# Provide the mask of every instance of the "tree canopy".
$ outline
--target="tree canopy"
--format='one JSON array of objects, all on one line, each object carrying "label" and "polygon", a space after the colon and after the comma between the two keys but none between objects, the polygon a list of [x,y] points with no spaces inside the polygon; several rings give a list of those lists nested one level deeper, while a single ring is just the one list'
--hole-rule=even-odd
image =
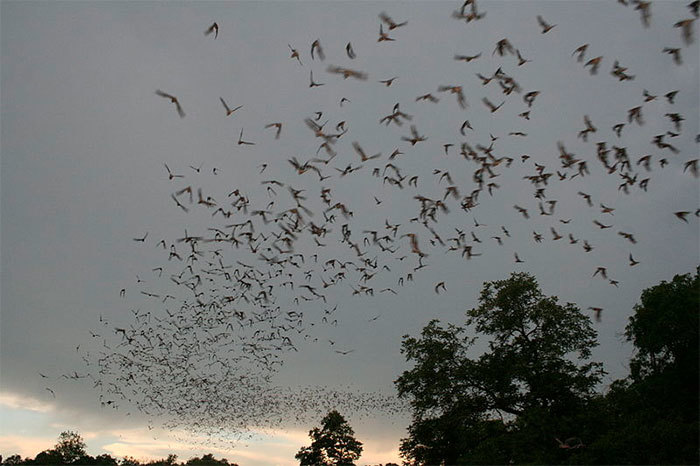
[{"label": "tree canopy", "polygon": [[530,448],[530,459],[545,462],[553,460],[542,452],[551,451],[558,436],[566,435],[566,416],[577,411],[591,397],[603,373],[601,364],[589,361],[591,350],[598,342],[590,320],[572,303],[560,304],[557,298],[544,296],[534,277],[525,273],[513,273],[508,279],[485,283],[479,299],[479,306],[467,311],[466,325],[488,341],[488,350],[478,357],[472,355],[478,337],[464,337],[469,328],[448,324],[443,326],[436,320],[429,322],[419,338],[404,336],[402,352],[413,367],[402,374],[396,381],[399,396],[410,400],[413,411],[413,421],[408,430],[409,436],[402,440],[401,453],[410,462],[417,464],[454,464],[465,461],[507,462],[524,457],[516,445],[489,445],[494,439],[528,425],[529,441],[542,448]]},{"label": "tree canopy", "polygon": [[213,457],[213,454],[204,454],[201,458],[197,457],[191,459],[186,462],[186,466],[229,466],[228,460],[224,459],[218,460]]},{"label": "tree canopy", "polygon": [[58,441],[54,448],[55,452],[61,456],[65,462],[70,463],[74,462],[86,454],[86,444],[83,439],[78,433],[69,430],[62,432],[59,436]]},{"label": "tree canopy", "polygon": [[692,274],[677,275],[669,282],[664,281],[643,291],[626,328],[625,338],[634,344],[635,352],[630,362],[631,376],[613,383],[607,394],[596,399],[581,423],[594,427],[586,434],[589,438],[588,446],[572,456],[571,460],[580,464],[607,463],[634,464],[698,464],[700,459],[698,417],[698,345],[698,318],[700,314],[700,268],[693,278]]},{"label": "tree canopy", "polygon": [[142,462],[130,456],[126,456],[119,460],[106,453],[94,457],[86,453],[86,444],[78,433],[71,431],[64,431],[59,436],[58,441],[54,448],[42,451],[33,458],[22,459],[20,455],[11,455],[3,461],[0,455],[0,465],[46,465],[51,464],[64,465],[121,466],[239,466],[235,463],[230,463],[225,459],[217,460],[211,453],[198,457],[194,457],[185,462],[177,462],[177,455],[171,453],[164,459]]},{"label": "tree canopy", "polygon": [[[412,367],[395,380],[399,395],[410,400],[414,418],[401,445],[401,454],[410,465],[534,463],[543,464],[697,464],[700,459],[698,411],[698,366],[700,298],[700,267],[694,276],[684,274],[644,290],[623,336],[635,346],[628,377],[613,382],[603,394],[595,391],[603,373],[601,365],[590,361],[591,351],[597,342],[590,320],[572,303],[561,304],[556,297],[544,297],[532,275],[514,272],[509,279],[485,283],[477,307],[468,311],[465,326],[429,321],[418,337],[404,336],[402,351]],[[477,342],[487,343],[486,350],[476,355]]]},{"label": "tree canopy", "polygon": [[321,422],[322,428],[314,428],[309,432],[309,436],[313,440],[311,446],[301,448],[294,458],[300,461],[300,466],[354,466],[355,462],[360,456],[363,449],[362,443],[354,438],[354,431],[341,414],[334,410],[326,415]]},{"label": "tree canopy", "polygon": [[640,380],[649,375],[663,373],[664,371],[682,369],[682,373],[687,373],[697,381],[698,365],[698,338],[700,299],[700,268],[694,278],[689,274],[675,276],[671,282],[662,281],[659,285],[644,290],[641,296],[641,302],[634,307],[635,313],[631,318],[625,333],[626,338],[634,344],[636,351],[630,365],[632,376],[635,380]]}]

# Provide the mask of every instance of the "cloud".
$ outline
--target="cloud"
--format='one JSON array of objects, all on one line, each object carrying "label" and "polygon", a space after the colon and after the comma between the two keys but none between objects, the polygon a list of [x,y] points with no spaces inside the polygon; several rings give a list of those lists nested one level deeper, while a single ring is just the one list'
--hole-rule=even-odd
[{"label": "cloud", "polygon": [[365,442],[363,445],[364,447],[360,462],[364,464],[375,464],[393,462],[401,465],[402,460],[399,456],[399,451],[396,447],[387,449],[387,445],[383,444],[377,444],[373,442]]},{"label": "cloud", "polygon": [[55,405],[53,404],[44,402],[28,396],[7,392],[0,392],[0,405],[13,409],[25,410],[43,413],[46,413],[55,411]]}]

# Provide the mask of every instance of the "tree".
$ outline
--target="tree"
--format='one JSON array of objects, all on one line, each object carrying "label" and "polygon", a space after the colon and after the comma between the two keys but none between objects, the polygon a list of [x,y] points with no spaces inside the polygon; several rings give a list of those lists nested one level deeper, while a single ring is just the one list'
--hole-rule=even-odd
[{"label": "tree", "polygon": [[322,420],[322,429],[315,428],[310,431],[309,436],[313,441],[311,446],[301,448],[294,458],[300,461],[300,466],[354,466],[354,462],[359,458],[363,449],[362,443],[353,437],[354,432],[342,415],[333,409]]},{"label": "tree", "polygon": [[7,465],[17,465],[22,463],[23,461],[20,455],[16,454],[14,454],[5,459],[4,463],[2,464]]},{"label": "tree", "polygon": [[40,452],[33,460],[26,462],[30,464],[45,465],[53,464],[60,465],[66,463],[64,457],[55,449],[51,449]]},{"label": "tree", "polygon": [[225,458],[220,460],[215,459],[212,453],[206,454],[200,458],[198,457],[193,458],[187,461],[186,466],[237,466],[235,463],[231,464]]},{"label": "tree", "polygon": [[[413,464],[451,464],[482,461],[492,463],[515,461],[554,462],[559,452],[554,438],[571,436],[567,430],[574,429],[569,419],[584,407],[604,372],[600,363],[588,362],[597,337],[590,320],[573,303],[559,304],[558,298],[543,296],[534,277],[524,273],[513,273],[509,279],[484,283],[478,307],[467,311],[466,324],[488,341],[488,350],[476,359],[471,356],[479,337],[465,338],[466,328],[450,324],[443,326],[436,320],[429,322],[418,338],[404,336],[402,352],[414,368],[403,373],[395,382],[400,397],[409,399],[413,410],[413,421],[408,430],[409,436],[402,440],[401,451],[403,457]],[[530,448],[519,448],[524,441]]]},{"label": "tree", "polygon": [[699,343],[698,338],[700,299],[700,267],[693,278],[690,274],[675,276],[670,283],[663,281],[658,285],[644,290],[641,296],[641,303],[634,307],[635,312],[626,328],[625,335],[628,341],[633,342],[636,352],[630,364],[632,378],[638,381],[649,375],[660,374],[668,370],[679,370],[697,385]]},{"label": "tree", "polygon": [[117,466],[118,464],[117,460],[108,454],[102,454],[95,457],[86,454],[82,456],[71,464],[76,465],[89,465],[112,466]]},{"label": "tree", "polygon": [[120,466],[141,466],[141,463],[136,459],[130,456],[126,456],[119,462]]},{"label": "tree", "polygon": [[118,462],[115,458],[108,454],[102,454],[95,457],[95,464],[100,465],[104,465],[117,466]]},{"label": "tree", "polygon": [[635,312],[626,328],[625,337],[635,345],[635,354],[630,363],[631,374],[629,388],[637,393],[644,402],[651,402],[661,412],[654,418],[675,416],[679,421],[694,424],[697,433],[699,390],[700,310],[700,266],[694,277],[689,274],[675,276],[671,282],[662,281],[659,285],[643,290],[640,303],[634,307]]},{"label": "tree", "polygon": [[177,459],[179,457],[175,454],[169,454],[166,459],[163,459],[149,462],[148,465],[153,466],[172,466],[177,464]]},{"label": "tree", "polygon": [[86,445],[82,438],[78,433],[71,431],[64,431],[59,435],[57,443],[54,448],[55,451],[62,456],[64,462],[71,463],[77,460],[86,454]]},{"label": "tree", "polygon": [[689,274],[675,276],[671,282],[664,281],[643,291],[626,328],[625,338],[634,344],[635,353],[630,362],[631,375],[625,379],[615,381],[606,395],[597,401],[588,411],[597,418],[589,424],[595,424],[598,435],[588,442],[587,448],[573,454],[571,460],[583,464],[605,463],[632,464],[698,464],[700,460],[698,410],[698,318],[700,311],[700,268],[694,277]]}]

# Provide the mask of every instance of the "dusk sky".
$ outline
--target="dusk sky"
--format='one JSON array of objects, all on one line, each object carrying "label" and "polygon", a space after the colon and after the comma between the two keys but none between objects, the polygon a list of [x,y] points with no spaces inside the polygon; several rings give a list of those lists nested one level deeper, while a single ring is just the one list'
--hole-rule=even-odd
[{"label": "dusk sky", "polygon": [[[604,363],[607,374],[600,390],[627,373],[632,348],[621,336],[643,289],[696,269],[700,256],[698,154],[700,70],[696,20],[689,43],[676,23],[694,17],[685,2],[652,2],[647,27],[638,8],[613,1],[478,1],[478,19],[456,18],[461,2],[324,1],[172,2],[75,2],[1,1],[0,6],[1,179],[0,454],[30,456],[53,446],[61,430],[81,432],[91,453],[151,459],[175,453],[183,460],[210,452],[243,466],[295,465],[294,456],[329,409],[339,409],[366,447],[358,464],[400,462],[398,448],[411,414],[397,400],[393,381],[409,367],[400,351],[403,335],[416,335],[432,319],[464,325],[466,310],[477,306],[482,284],[522,270],[535,276],[544,293],[575,304],[593,319],[591,308],[602,308],[593,358]],[[362,72],[363,80],[331,72],[333,67]],[[462,109],[457,94],[440,86],[460,86],[466,103]],[[379,17],[383,12],[403,26],[392,28]],[[180,117],[175,104],[155,91],[176,97],[185,117]],[[496,45],[504,38],[513,48],[499,53]],[[317,39],[326,58],[310,54]],[[609,169],[598,157],[604,141]],[[602,56],[597,74],[587,62]],[[664,48],[679,49],[680,64]],[[544,33],[538,17],[554,27]],[[579,62],[574,51],[588,43]],[[473,174],[483,164],[481,185]],[[531,179],[550,173],[547,183]],[[561,151],[575,159],[568,167]],[[428,93],[439,101],[417,100]],[[204,34],[215,21],[219,31]]]}]

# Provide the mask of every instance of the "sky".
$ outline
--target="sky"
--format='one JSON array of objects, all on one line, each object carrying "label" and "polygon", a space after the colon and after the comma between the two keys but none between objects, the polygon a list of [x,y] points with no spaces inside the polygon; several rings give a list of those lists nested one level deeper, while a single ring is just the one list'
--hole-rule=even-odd
[{"label": "sky", "polygon": [[[79,430],[91,452],[159,459],[174,451],[183,459],[210,452],[243,465],[296,464],[293,457],[328,410],[337,406],[366,446],[359,464],[398,462],[398,445],[411,416],[395,399],[394,380],[409,367],[400,351],[403,335],[416,335],[432,318],[463,325],[466,310],[477,306],[482,284],[522,270],[535,276],[544,293],[573,303],[593,317],[590,307],[603,307],[593,359],[603,362],[608,373],[600,389],[626,374],[632,349],[621,336],[642,290],[698,266],[698,182],[687,162],[698,158],[699,108],[698,42],[686,43],[676,22],[693,17],[685,2],[652,2],[648,28],[634,6],[612,1],[480,1],[474,22],[452,17],[460,2],[65,2],[3,1],[0,5],[0,261],[0,454],[31,456],[53,445],[61,430]],[[478,185],[473,175],[480,163],[459,153],[464,142],[481,156],[492,143],[493,165],[472,208],[461,208]],[[250,218],[261,238],[241,245],[211,240]],[[293,253],[271,235],[291,223],[294,206],[301,212]],[[612,166],[616,147],[628,155],[631,167],[608,170],[596,156],[599,142],[605,142]],[[443,201],[450,211],[436,210],[436,222],[422,216],[417,196]],[[305,120],[317,118],[336,155],[331,159]],[[404,26],[383,29],[392,40],[378,41],[382,11]],[[366,73],[367,79],[346,78],[327,70],[340,67]],[[412,119],[380,123],[397,105]],[[146,338],[170,340],[168,349],[144,350]],[[516,53],[494,51],[504,37],[527,62],[520,66]],[[462,86],[467,108],[461,108],[455,95],[439,86]],[[551,175],[546,186],[524,178],[538,175],[537,164]],[[558,143],[578,161],[563,168]],[[352,144],[381,156],[363,162]],[[310,56],[313,41],[319,40],[326,60]],[[596,56],[604,57],[596,74],[583,65]],[[177,97],[185,118],[156,89]],[[310,161],[314,169],[296,170],[288,160]],[[586,115],[596,130],[581,139]],[[642,120],[630,121],[628,111],[640,105]],[[662,50],[679,47],[682,64]],[[409,234],[415,234],[423,259],[412,249]],[[448,185],[458,188],[458,200],[444,194]],[[588,43],[582,62],[571,52]],[[555,27],[543,34],[538,15]],[[680,131],[666,114],[682,115]],[[411,125],[427,140],[412,142]],[[279,139],[267,124],[282,122]],[[672,148],[652,144],[659,133]],[[376,243],[368,230],[391,238]],[[462,253],[468,244],[476,256],[466,260]],[[290,261],[276,266],[261,255]],[[415,100],[430,92],[439,102]],[[651,154],[649,170],[637,161]],[[481,99],[503,106],[492,112]],[[612,76],[615,61],[627,70]],[[400,223],[395,236],[384,225]],[[455,60],[454,56],[477,56],[470,62]],[[334,259],[354,265],[332,268]],[[605,266],[608,280],[593,274]],[[219,33],[204,34],[214,21]],[[513,80],[520,89],[503,93]],[[314,236],[310,224],[327,230]],[[674,212],[690,212],[683,222]],[[612,127],[624,122],[619,137]],[[618,233],[632,233],[635,244]],[[578,174],[581,160],[589,172]],[[345,52],[350,42],[356,59]],[[678,90],[672,103],[665,94]],[[527,219],[514,206],[528,209]],[[253,286],[244,291],[239,278]]]}]

